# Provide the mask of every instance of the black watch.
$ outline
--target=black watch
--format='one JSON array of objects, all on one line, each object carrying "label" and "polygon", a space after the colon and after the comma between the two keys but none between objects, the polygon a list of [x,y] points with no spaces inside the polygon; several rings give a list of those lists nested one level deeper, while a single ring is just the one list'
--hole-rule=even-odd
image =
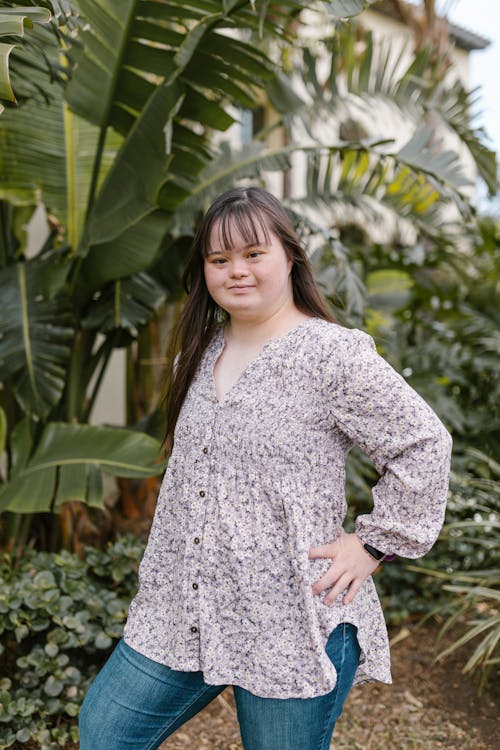
[{"label": "black watch", "polygon": [[387,555],[383,552],[364,542],[363,546],[366,551],[376,560],[381,562],[387,558],[392,560],[392,555]]}]

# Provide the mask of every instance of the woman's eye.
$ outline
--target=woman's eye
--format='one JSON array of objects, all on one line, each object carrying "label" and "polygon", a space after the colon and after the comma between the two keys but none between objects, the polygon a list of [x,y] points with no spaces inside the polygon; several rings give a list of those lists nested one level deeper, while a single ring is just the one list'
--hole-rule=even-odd
[{"label": "woman's eye", "polygon": [[221,257],[217,258],[214,258],[212,261],[213,264],[220,265],[225,263],[226,261],[226,259]]},{"label": "woman's eye", "polygon": [[254,251],[248,254],[250,258],[255,258],[259,256],[261,253],[258,251]]}]

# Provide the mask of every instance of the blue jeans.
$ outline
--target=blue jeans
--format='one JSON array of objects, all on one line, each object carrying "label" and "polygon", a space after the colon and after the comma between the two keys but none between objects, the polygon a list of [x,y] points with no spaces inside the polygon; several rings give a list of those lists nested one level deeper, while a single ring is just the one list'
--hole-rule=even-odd
[{"label": "blue jeans", "polygon": [[[172,733],[209,703],[225,689],[227,685],[210,685],[204,682],[203,673],[177,671],[153,661],[134,650],[121,639],[103,668],[92,683],[82,705],[79,721],[80,731],[80,750],[155,750]],[[259,697],[238,686],[233,687],[243,747],[247,750],[328,750],[336,721],[340,716],[344,702],[351,687],[359,660],[360,650],[357,639],[357,627],[343,622],[332,631],[325,647],[327,654],[337,670],[337,684],[330,693],[318,697],[280,699]]]}]

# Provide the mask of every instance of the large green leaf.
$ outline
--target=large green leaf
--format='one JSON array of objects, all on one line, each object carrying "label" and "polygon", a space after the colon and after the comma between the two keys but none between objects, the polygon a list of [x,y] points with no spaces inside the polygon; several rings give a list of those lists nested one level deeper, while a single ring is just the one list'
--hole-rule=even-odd
[{"label": "large green leaf", "polygon": [[143,271],[152,264],[158,252],[167,227],[168,216],[163,212],[158,210],[149,214],[125,230],[122,234],[108,242],[92,246],[86,258],[82,263],[80,285],[88,290],[93,291],[110,281],[124,278]]},{"label": "large green leaf", "polygon": [[[86,205],[98,135],[96,128],[70,112],[63,100],[59,87],[54,87],[51,103],[27,102],[17,110],[6,110],[0,120],[0,168],[3,178],[0,187],[0,197],[19,204],[35,204],[42,200],[50,214],[55,216],[65,230],[67,240],[74,247],[82,230],[86,211]],[[105,155],[106,168],[113,155],[113,147]]]},{"label": "large green leaf", "polygon": [[108,242],[117,237],[153,211],[156,207],[158,190],[166,178],[166,170],[170,160],[172,120],[182,104],[184,95],[176,84],[158,87],[149,99],[144,110],[134,124],[116,158],[103,184],[92,210],[86,229],[85,241],[89,246]]},{"label": "large green leaf", "polygon": [[10,377],[13,392],[25,412],[34,412],[43,419],[60,399],[65,385],[66,367],[69,361],[70,344],[74,335],[74,326],[68,302],[59,295],[51,296],[52,275],[51,260],[46,261],[30,261],[9,266],[0,271],[0,296],[2,300],[2,315],[0,319],[0,381]]},{"label": "large green leaf", "polygon": [[68,500],[88,498],[90,491],[95,504],[95,476],[92,467],[96,467],[115,476],[128,477],[147,477],[159,475],[165,469],[165,462],[155,463],[159,455],[160,446],[157,441],[145,434],[118,428],[60,423],[50,423],[45,429],[34,454],[19,474],[0,491],[0,513],[6,510],[21,513],[49,511],[56,499],[54,495],[57,480],[57,506]]},{"label": "large green leaf", "polygon": [[[192,97],[204,95],[204,85],[197,77],[198,66],[196,60],[201,52],[203,72],[211,69],[211,58],[215,61],[213,67],[225,75],[230,89],[232,78],[232,60],[226,61],[221,53],[227,44],[236,54],[241,50],[238,76],[243,96],[247,96],[255,83],[270,73],[270,65],[264,56],[239,39],[231,39],[218,33],[217,26],[231,25],[248,28],[248,14],[243,11],[252,7],[250,2],[236,2],[227,4],[225,8],[217,1],[195,4],[188,2],[149,2],[145,0],[111,0],[104,5],[90,0],[78,0],[88,25],[80,35],[81,46],[73,51],[79,65],[67,90],[68,100],[72,109],[101,128],[111,127],[126,133],[142,109],[155,83],[167,85],[180,78],[191,86]],[[187,116],[190,102],[186,99],[185,110],[180,111],[180,117]],[[247,60],[251,60],[253,79],[248,75]],[[215,99],[211,91],[210,97],[214,103],[221,100],[228,91]],[[278,34],[279,28],[276,23],[271,28]],[[100,87],[93,85],[96,80],[100,81]],[[298,3],[284,3],[295,7]]]},{"label": "large green leaf", "polygon": [[[17,7],[2,7],[0,10],[0,37],[24,37],[25,27],[33,28],[33,21],[40,23],[49,23],[51,15],[48,9],[32,7]],[[9,58],[15,46],[14,44],[0,43],[0,100],[4,100],[15,103],[16,99],[11,83],[9,68]],[[0,114],[3,110],[3,106],[0,103]]]},{"label": "large green leaf", "polygon": [[92,0],[79,0],[78,5],[87,23],[79,35],[79,45],[73,50],[77,71],[67,89],[67,98],[73,110],[101,128],[106,127],[110,122],[115,90],[131,27],[138,4],[137,0],[109,0],[105,3],[99,3]]},{"label": "large green leaf", "polygon": [[88,314],[82,320],[83,327],[97,330],[103,333],[107,333],[117,328],[122,328],[134,333],[138,328],[147,324],[152,314],[165,299],[165,291],[149,274],[141,273],[127,279],[116,281],[103,288]]}]

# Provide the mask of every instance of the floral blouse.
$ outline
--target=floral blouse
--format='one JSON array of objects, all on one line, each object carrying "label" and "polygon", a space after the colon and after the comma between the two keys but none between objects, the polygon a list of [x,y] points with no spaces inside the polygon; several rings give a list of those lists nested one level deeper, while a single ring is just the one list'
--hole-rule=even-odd
[{"label": "floral blouse", "polygon": [[372,338],[367,333],[310,317],[283,336],[268,341],[226,395],[218,401],[212,369],[224,346],[224,331],[220,327],[206,349],[180,413],[175,432],[175,445],[162,483],[149,539],[139,570],[139,589],[129,608],[124,637],[127,644],[149,658],[177,670],[202,672],[208,684],[236,684],[258,696],[279,698],[320,696],[334,689],[337,673],[324,648],[330,634],[341,621],[357,625],[361,657],[354,683],[375,680],[391,682],[388,637],[381,606],[371,577],[367,578],[351,604],[343,605],[341,594],[331,607],[322,603],[327,590],[314,596],[310,587],[331,566],[331,559],[308,559],[308,549],[337,539],[345,517],[345,458],[354,443],[369,456],[381,477],[373,489],[373,511],[356,519],[356,532],[362,540],[383,551],[412,559],[424,555],[434,543],[443,523],[449,478],[451,436],[431,408],[377,352]]}]

